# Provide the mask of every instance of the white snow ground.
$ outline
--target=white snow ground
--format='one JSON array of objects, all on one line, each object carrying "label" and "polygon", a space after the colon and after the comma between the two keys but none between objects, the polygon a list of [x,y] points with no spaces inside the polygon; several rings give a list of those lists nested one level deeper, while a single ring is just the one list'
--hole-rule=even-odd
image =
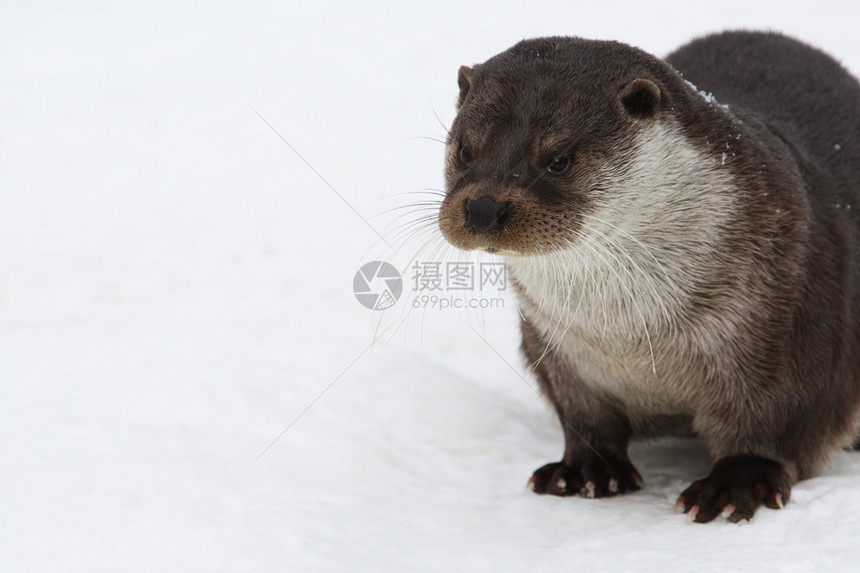
[{"label": "white snow ground", "polygon": [[[860,548],[860,454],[839,453],[823,476],[798,484],[785,511],[761,510],[751,523],[692,525],[672,512],[675,498],[689,482],[707,473],[707,455],[695,442],[667,441],[637,446],[632,455],[647,484],[641,493],[600,501],[536,496],[523,488],[533,469],[561,455],[558,424],[532,389],[517,354],[516,314],[510,299],[503,310],[412,312],[406,327],[370,346],[378,315],[359,306],[352,294],[352,276],[363,262],[392,255],[348,205],[368,218],[415,196],[383,197],[441,184],[441,144],[415,137],[444,137],[431,105],[446,124],[452,119],[458,65],[481,61],[524,37],[563,34],[619,39],[662,55],[700,33],[733,27],[776,28],[823,47],[860,74],[860,10],[857,3],[640,2],[568,4],[545,2],[437,2],[421,9],[398,3],[179,3],[158,0],[138,6],[99,2],[5,4],[0,21],[0,526],[0,572],[83,571],[590,571],[842,571],[855,568]],[[337,191],[331,189],[256,115],[256,109]],[[272,445],[273,440],[328,386],[328,390]],[[402,300],[383,325],[401,317]],[[402,259],[418,247],[411,242],[397,255]],[[391,218],[370,219],[381,232]]]}]

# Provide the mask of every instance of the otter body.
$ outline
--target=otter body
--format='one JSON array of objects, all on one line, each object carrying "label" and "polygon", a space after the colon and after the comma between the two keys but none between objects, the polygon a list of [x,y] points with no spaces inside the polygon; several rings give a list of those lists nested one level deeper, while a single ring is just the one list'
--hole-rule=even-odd
[{"label": "otter body", "polygon": [[481,65],[460,68],[458,112],[449,136],[446,175],[447,193],[438,218],[443,235],[455,246],[503,255],[521,307],[524,352],[544,393],[559,415],[566,439],[562,460],[539,468],[531,478],[536,493],[601,497],[638,489],[643,482],[626,454],[631,439],[671,435],[697,435],[707,443],[713,459],[712,472],[683,491],[677,506],[701,523],[722,514],[733,520],[749,519],[762,503],[777,509],[788,501],[793,482],[815,474],[830,452],[855,436],[860,397],[860,85],[840,65],[823,53],[779,34],[733,32],[697,39],[663,61],[624,44],[568,38],[526,40]]}]

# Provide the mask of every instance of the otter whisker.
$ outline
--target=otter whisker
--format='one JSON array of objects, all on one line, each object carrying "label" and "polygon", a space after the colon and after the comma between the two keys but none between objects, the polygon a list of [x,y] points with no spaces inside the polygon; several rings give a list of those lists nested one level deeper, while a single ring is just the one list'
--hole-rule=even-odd
[{"label": "otter whisker", "polygon": [[[385,229],[386,233],[398,233],[402,230],[426,222],[435,224],[437,220],[436,213],[439,209],[427,208],[418,208],[412,211],[399,214],[386,225]],[[396,238],[392,236],[392,241]],[[409,219],[406,217],[412,217]]]},{"label": "otter whisker", "polygon": [[435,188],[422,188],[409,191],[404,191],[380,196],[368,201],[369,204],[373,204],[397,198],[416,195],[423,196],[440,197],[444,198],[446,194],[443,190]]},{"label": "otter whisker", "polygon": [[661,262],[653,252],[651,248],[642,241],[626,231],[619,226],[608,221],[599,218],[590,213],[586,213],[582,215],[607,226],[615,230],[631,240],[641,247],[645,252],[656,264],[666,280],[666,284],[671,287],[672,293],[679,307],[683,306],[679,294],[680,288]]},{"label": "otter whisker", "polygon": [[[618,273],[613,265],[610,264],[606,266],[616,277],[620,286],[625,290],[641,321],[648,344],[652,367],[652,371],[655,377],[657,377],[656,363],[653,346],[647,322],[633,292],[630,288]],[[599,249],[600,245],[595,239],[583,233],[580,237],[593,243]],[[619,264],[623,268],[625,268],[612,253],[609,253]]]},{"label": "otter whisker", "polygon": [[438,122],[443,128],[450,138],[451,133],[445,124],[441,119],[436,111],[435,107],[433,105],[432,101],[428,96],[428,102],[430,106],[434,116]]},{"label": "otter whisker", "polygon": [[[583,228],[605,240],[609,251],[616,250],[614,251],[626,258],[636,271],[644,278],[651,290],[655,301],[661,308],[663,314],[667,324],[671,322],[669,312],[661,295],[650,274],[644,270],[634,257],[630,255],[624,247],[612,239],[607,235],[587,225],[583,222]],[[632,281],[635,285],[639,285],[639,281],[637,281],[631,276]],[[646,293],[642,292],[643,296]]]},{"label": "otter whisker", "polygon": [[440,143],[444,145],[446,144],[446,142],[437,138],[432,137],[428,136],[414,136],[412,137],[406,138],[406,141],[419,140],[427,140],[436,142]]},{"label": "otter whisker", "polygon": [[[547,338],[547,343],[541,355],[533,364],[533,368],[536,369],[545,356],[551,351],[557,351],[573,324],[573,317],[577,314],[586,294],[586,286],[579,276],[580,265],[587,269],[588,265],[583,265],[578,261],[573,266],[576,273],[576,277],[569,277],[560,266],[556,259],[552,259],[556,277],[555,284],[560,278],[565,292],[563,297],[564,305],[564,316],[560,314],[552,333],[548,335],[548,327],[544,330],[544,334]],[[574,284],[580,284],[581,291],[579,300],[572,317],[569,301],[572,290]],[[554,342],[556,333],[562,322],[567,325],[559,336],[557,342]],[[572,250],[571,254],[578,260],[581,254],[579,250]],[[554,303],[551,316],[557,313]]]}]

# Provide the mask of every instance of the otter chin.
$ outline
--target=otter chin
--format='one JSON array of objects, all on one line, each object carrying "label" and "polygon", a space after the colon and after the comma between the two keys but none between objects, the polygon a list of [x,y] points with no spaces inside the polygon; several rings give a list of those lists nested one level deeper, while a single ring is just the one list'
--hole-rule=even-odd
[{"label": "otter chin", "polygon": [[459,68],[457,110],[446,145],[446,193],[437,218],[442,235],[456,248],[496,253],[505,259],[521,312],[522,350],[545,396],[560,418],[565,442],[561,459],[536,469],[529,482],[536,493],[597,498],[629,493],[646,485],[626,453],[632,440],[670,435],[697,436],[708,445],[712,470],[681,492],[676,507],[697,522],[750,519],[761,505],[780,510],[789,501],[793,484],[817,473],[832,451],[854,440],[860,418],[860,217],[847,206],[860,202],[860,84],[828,54],[776,33],[730,32],[699,38],[663,59],[621,43],[558,37],[525,40],[484,63]]}]

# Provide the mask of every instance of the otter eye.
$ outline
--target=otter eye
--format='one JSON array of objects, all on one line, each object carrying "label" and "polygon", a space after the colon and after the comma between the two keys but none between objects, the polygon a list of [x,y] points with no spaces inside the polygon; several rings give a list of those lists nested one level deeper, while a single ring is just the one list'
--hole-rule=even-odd
[{"label": "otter eye", "polygon": [[565,172],[568,168],[570,164],[570,159],[568,153],[556,153],[551,158],[547,167],[548,171],[555,174],[560,174]]},{"label": "otter eye", "polygon": [[468,145],[464,145],[460,148],[459,157],[460,162],[464,167],[469,165],[473,160],[473,155],[469,146]]}]

